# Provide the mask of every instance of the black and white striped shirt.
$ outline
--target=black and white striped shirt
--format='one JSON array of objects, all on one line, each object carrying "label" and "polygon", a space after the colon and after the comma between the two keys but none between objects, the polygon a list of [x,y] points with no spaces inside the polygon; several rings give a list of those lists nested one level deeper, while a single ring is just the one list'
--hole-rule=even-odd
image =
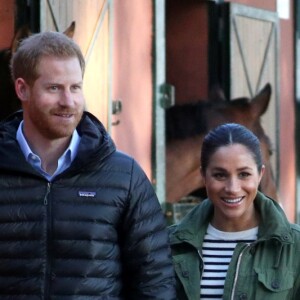
[{"label": "black and white striped shirt", "polygon": [[236,246],[240,242],[249,243],[254,242],[257,238],[258,227],[243,231],[235,232],[225,232],[218,230],[209,224],[206,235],[205,234],[202,250],[202,255],[204,262],[204,268],[200,284],[201,300],[210,300],[223,299],[224,284],[229,264]]}]

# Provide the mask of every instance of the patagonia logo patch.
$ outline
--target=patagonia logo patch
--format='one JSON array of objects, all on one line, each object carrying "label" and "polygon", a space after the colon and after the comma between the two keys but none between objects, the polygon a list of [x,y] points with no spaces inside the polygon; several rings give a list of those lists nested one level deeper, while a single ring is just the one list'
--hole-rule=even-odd
[{"label": "patagonia logo patch", "polygon": [[78,193],[79,197],[85,197],[94,198],[96,196],[96,192],[86,191],[79,191]]}]

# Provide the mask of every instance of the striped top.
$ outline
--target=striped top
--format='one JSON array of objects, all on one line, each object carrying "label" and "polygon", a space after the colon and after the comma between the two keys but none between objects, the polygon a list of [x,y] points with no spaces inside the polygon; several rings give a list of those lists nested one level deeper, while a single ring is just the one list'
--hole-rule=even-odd
[{"label": "striped top", "polygon": [[200,300],[211,300],[222,299],[223,295],[225,280],[229,264],[236,246],[239,242],[249,243],[253,242],[257,239],[258,227],[243,231],[235,232],[225,232],[218,230],[209,224],[206,235],[205,234],[202,250],[202,255],[204,263],[204,268],[200,284]]}]

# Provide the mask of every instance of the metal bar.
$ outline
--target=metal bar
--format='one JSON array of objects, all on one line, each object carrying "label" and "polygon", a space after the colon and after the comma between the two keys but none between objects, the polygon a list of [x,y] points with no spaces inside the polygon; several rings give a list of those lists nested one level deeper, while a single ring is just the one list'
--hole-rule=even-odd
[{"label": "metal bar", "polygon": [[237,38],[237,40],[239,51],[241,55],[243,68],[244,70],[245,75],[248,88],[250,95],[251,98],[255,97],[252,89],[250,80],[246,64],[245,59],[245,57],[241,43],[241,40],[237,29],[237,25],[235,19],[235,17],[233,17],[233,27],[235,34]]},{"label": "metal bar", "polygon": [[267,56],[268,52],[270,48],[272,36],[275,36],[275,29],[273,21],[272,23],[270,33],[268,38],[267,45],[265,50],[264,57],[262,63],[261,70],[260,68],[259,76],[256,87],[256,92],[258,91],[261,85],[263,73],[264,70],[266,65],[265,63]]},{"label": "metal bar", "polygon": [[52,6],[50,2],[50,0],[47,0],[47,3],[50,11],[51,17],[55,27],[55,30],[59,32],[60,31],[57,23],[55,17]]}]

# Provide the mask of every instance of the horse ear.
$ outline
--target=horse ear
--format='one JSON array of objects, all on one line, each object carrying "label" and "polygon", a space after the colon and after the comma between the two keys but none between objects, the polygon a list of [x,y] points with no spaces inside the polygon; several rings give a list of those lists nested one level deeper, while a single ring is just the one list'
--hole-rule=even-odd
[{"label": "horse ear", "polygon": [[222,102],[227,100],[224,93],[223,89],[218,84],[214,84],[216,85],[213,85],[209,93],[208,98],[210,101],[215,102]]},{"label": "horse ear", "polygon": [[261,91],[252,99],[250,103],[251,105],[252,115],[253,113],[254,117],[258,118],[263,115],[266,111],[268,107],[270,100],[272,91],[270,83],[267,83]]},{"label": "horse ear", "polygon": [[75,31],[76,24],[74,20],[70,25],[63,33],[69,37],[69,38],[73,38]]},{"label": "horse ear", "polygon": [[22,40],[28,37],[31,33],[31,31],[29,29],[28,25],[22,25],[17,31],[12,41],[11,48],[11,52],[14,53],[17,49],[18,48],[21,41]]}]

